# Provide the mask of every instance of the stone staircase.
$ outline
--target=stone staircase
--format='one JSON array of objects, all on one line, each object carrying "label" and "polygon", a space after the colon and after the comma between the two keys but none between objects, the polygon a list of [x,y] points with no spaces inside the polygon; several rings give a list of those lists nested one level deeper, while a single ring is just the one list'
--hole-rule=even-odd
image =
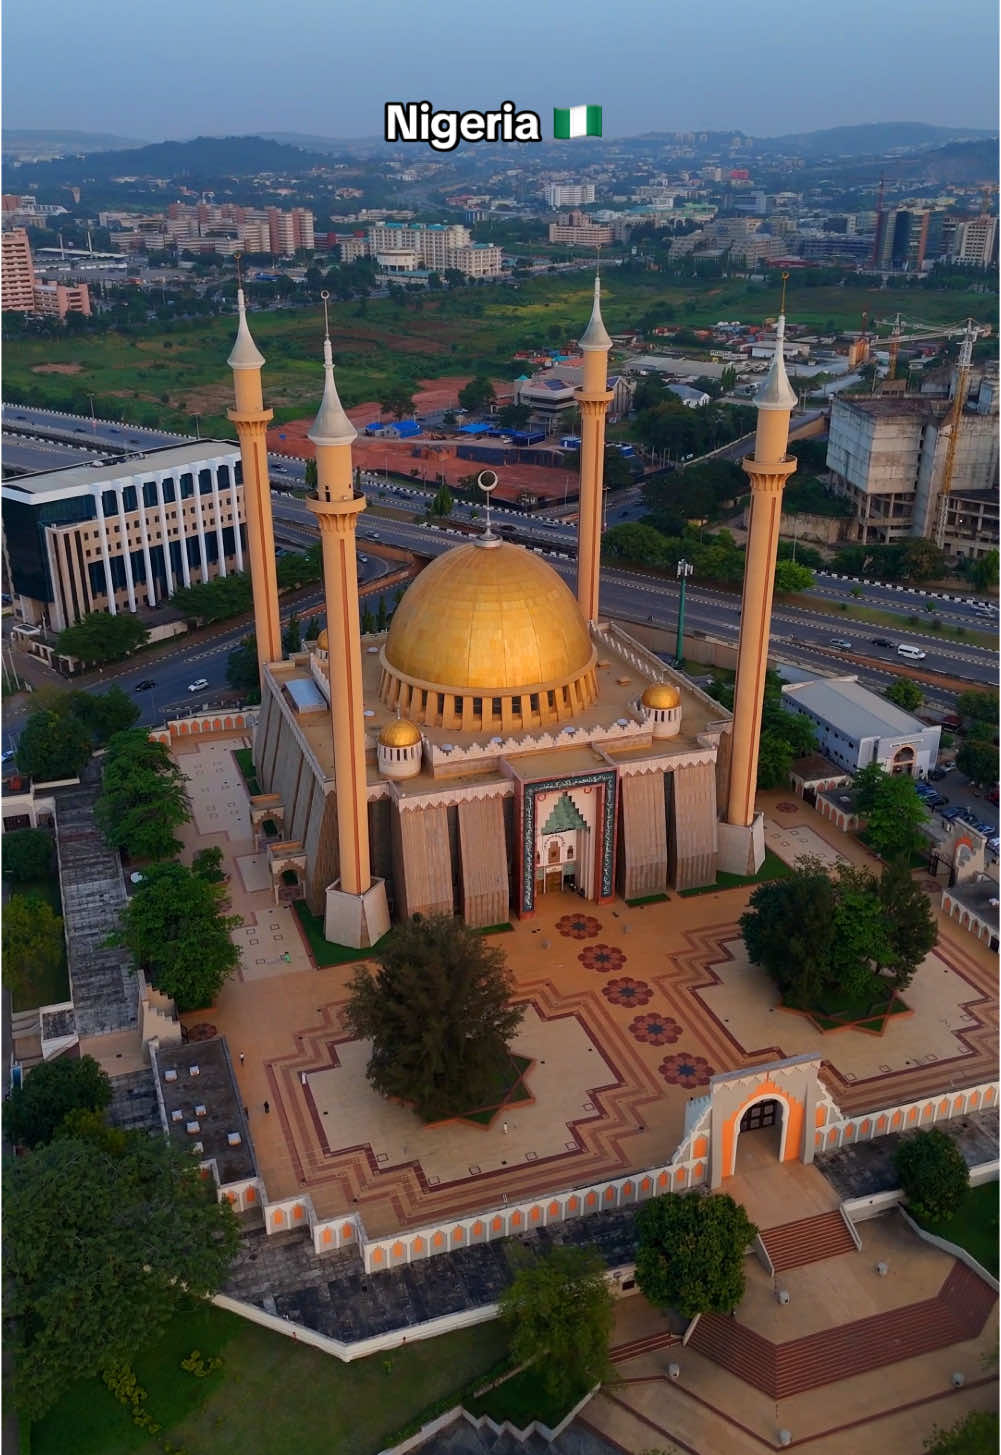
[{"label": "stone staircase", "polygon": [[856,1251],[856,1245],[840,1212],[836,1211],[790,1222],[762,1231],[760,1236],[775,1271],[779,1272]]},{"label": "stone staircase", "polygon": [[161,1045],[180,1044],[182,1039],[182,1028],[178,1018],[175,1002],[168,996],[147,982],[142,972],[138,972],[141,1021],[140,1032],[143,1045],[156,1038]]},{"label": "stone staircase", "polygon": [[957,1261],[936,1297],[828,1329],[776,1346],[733,1319],[710,1314],[701,1316],[689,1341],[690,1348],[774,1399],[782,1399],[978,1337],[995,1301],[995,1292],[967,1267]]},{"label": "stone staircase", "polygon": [[681,1343],[681,1337],[667,1329],[613,1347],[610,1351],[610,1361],[613,1365],[625,1362],[643,1354],[672,1345]]}]

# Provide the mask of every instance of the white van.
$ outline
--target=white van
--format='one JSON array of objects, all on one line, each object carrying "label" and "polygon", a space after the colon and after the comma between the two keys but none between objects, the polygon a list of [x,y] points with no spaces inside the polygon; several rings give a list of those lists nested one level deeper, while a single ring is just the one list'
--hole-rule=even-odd
[{"label": "white van", "polygon": [[926,657],[926,653],[918,647],[908,644],[900,644],[897,648],[897,654],[912,660],[924,660]]}]

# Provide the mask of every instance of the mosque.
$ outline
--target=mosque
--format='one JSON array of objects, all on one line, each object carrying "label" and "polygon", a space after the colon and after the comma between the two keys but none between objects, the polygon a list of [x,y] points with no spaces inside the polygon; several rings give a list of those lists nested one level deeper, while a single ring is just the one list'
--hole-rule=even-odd
[{"label": "mosque", "polygon": [[327,628],[309,649],[283,657],[267,464],[261,356],[250,334],[242,289],[238,294],[239,328],[231,358],[236,408],[229,412],[240,438],[262,694],[253,757],[262,794],[251,802],[255,826],[271,819],[282,836],[267,845],[272,876],[295,876],[330,941],[357,947],[372,945],[400,917],[456,912],[475,928],[531,916],[542,895],[573,894],[593,904],[712,884],[719,869],[754,873],[764,855],[762,818],[754,810],[757,752],[782,486],[796,464],[785,455],[793,393],[784,372],[781,318],[775,357],[756,400],[759,420],[754,457],[744,462],[753,489],[734,716],[599,612],[604,443],[609,349],[596,277],[592,315],[582,338],[580,514],[576,595],[538,554],[485,531],[430,561],[408,588],[386,633],[361,635],[356,569],[356,522],[366,503],[355,482],[351,445],[357,435],[337,396],[329,331],[324,343],[324,393],[309,437],[316,446],[317,486],[310,500],[322,545]]}]

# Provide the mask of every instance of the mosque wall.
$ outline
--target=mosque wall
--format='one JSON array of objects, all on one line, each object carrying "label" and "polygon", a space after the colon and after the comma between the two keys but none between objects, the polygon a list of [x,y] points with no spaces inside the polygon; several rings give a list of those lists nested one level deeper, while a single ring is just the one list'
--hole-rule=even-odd
[{"label": "mosque wall", "polygon": [[726,804],[728,800],[732,751],[732,734],[729,729],[719,735],[716,763],[716,804]]},{"label": "mosque wall", "polygon": [[446,811],[443,806],[431,806],[421,809],[394,812],[393,819],[394,884],[399,917],[406,919],[414,915],[453,914],[455,910],[451,869],[451,859]]},{"label": "mosque wall", "polygon": [[323,918],[326,911],[326,888],[339,878],[339,851],[337,827],[337,801],[334,789],[325,793],[323,784],[314,779],[317,802],[310,817],[308,836],[305,845],[307,861],[306,900],[311,912]]},{"label": "mosque wall", "polygon": [[259,785],[264,793],[273,792],[272,786],[277,739],[280,726],[281,712],[269,687],[265,684],[255,730],[253,749],[253,759]]},{"label": "mosque wall", "polygon": [[474,928],[505,923],[509,917],[509,859],[504,819],[504,800],[499,797],[468,800],[460,803],[457,810],[461,858],[460,897],[462,913],[466,923]]},{"label": "mosque wall", "polygon": [[392,836],[391,820],[396,807],[388,796],[370,800],[368,804],[369,835],[371,868],[373,876],[386,881],[391,903],[394,895]]},{"label": "mosque wall", "polygon": [[664,774],[657,773],[622,777],[620,781],[621,802],[619,868],[619,887],[622,898],[631,899],[661,892],[666,889],[668,868],[667,813]]},{"label": "mosque wall", "polygon": [[715,881],[718,861],[716,780],[714,763],[699,763],[676,769],[671,775],[673,790],[671,829],[668,841],[668,862],[670,882],[677,891],[711,884]]}]

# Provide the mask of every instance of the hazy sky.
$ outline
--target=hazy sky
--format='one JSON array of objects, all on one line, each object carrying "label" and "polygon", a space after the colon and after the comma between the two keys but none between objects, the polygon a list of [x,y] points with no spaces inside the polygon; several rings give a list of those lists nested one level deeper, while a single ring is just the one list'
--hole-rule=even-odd
[{"label": "hazy sky", "polygon": [[384,101],[430,100],[437,109],[486,109],[507,98],[546,117],[554,105],[603,104],[606,135],[627,135],[651,129],[740,129],[762,136],[867,121],[907,120],[993,129],[998,121],[996,0],[863,0],[724,0],[714,5],[692,0],[575,0],[492,0],[480,10],[472,0],[223,0],[48,0],[8,0],[3,9],[4,124],[14,127],[106,131],[150,140],[263,130],[308,132],[326,136],[381,135]]}]

